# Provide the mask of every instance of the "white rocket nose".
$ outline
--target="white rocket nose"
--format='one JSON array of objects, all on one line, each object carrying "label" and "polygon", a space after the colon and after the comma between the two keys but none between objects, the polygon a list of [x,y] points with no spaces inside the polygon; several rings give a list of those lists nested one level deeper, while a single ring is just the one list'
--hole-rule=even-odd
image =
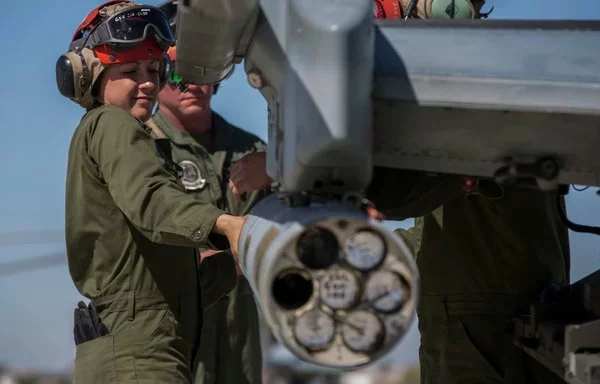
[{"label": "white rocket nose", "polygon": [[241,264],[253,290],[264,319],[275,336],[297,357],[308,362],[331,368],[354,368],[374,362],[387,354],[401,341],[415,315],[419,290],[418,272],[412,256],[401,238],[390,232],[380,223],[369,219],[363,211],[338,202],[290,208],[274,194],[257,204],[251,212],[243,228],[239,244]]}]

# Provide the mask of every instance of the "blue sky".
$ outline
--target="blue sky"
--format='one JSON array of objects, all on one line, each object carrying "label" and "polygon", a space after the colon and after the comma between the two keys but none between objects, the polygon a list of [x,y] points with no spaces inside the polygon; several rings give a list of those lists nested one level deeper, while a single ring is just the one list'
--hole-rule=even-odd
[{"label": "blue sky", "polygon": [[[6,51],[0,65],[0,72],[5,74],[0,92],[0,114],[3,118],[2,128],[2,150],[0,154],[0,173],[4,180],[0,193],[0,263],[65,250],[61,233],[64,223],[64,188],[67,153],[71,135],[83,112],[80,107],[60,96],[55,85],[54,65],[57,58],[67,47],[74,28],[90,10],[102,2],[93,0],[54,0],[35,2],[14,1],[3,6],[6,16],[0,24],[0,38]],[[42,369],[59,370],[69,367],[73,356],[72,311],[78,297],[65,266],[58,267],[7,277],[0,277],[0,363],[26,369]],[[233,123],[266,138],[266,105],[260,94],[247,85],[242,68],[238,66],[235,75],[223,85],[213,102],[214,108]],[[558,0],[491,0],[488,4],[495,7],[493,18],[554,19],[600,19],[600,0],[574,0],[570,3]],[[573,278],[579,278],[600,265],[600,241],[589,236],[574,234],[571,239],[574,245]],[[594,223],[593,219],[600,217],[600,199],[589,191],[569,196],[569,210],[573,220],[585,223]],[[53,241],[46,242],[34,235],[29,244],[2,245],[2,234],[17,231],[47,231],[54,231]],[[418,337],[413,331],[407,341],[398,350],[403,359],[416,360]]]}]

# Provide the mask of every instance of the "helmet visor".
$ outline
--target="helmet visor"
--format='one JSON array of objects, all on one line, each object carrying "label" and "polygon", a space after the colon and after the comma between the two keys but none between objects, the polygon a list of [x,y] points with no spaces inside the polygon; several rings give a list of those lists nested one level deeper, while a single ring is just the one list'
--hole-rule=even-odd
[{"label": "helmet visor", "polygon": [[92,32],[86,45],[91,48],[100,45],[133,45],[141,43],[149,37],[149,33],[152,33],[155,38],[157,43],[165,50],[170,46],[175,44],[175,39],[171,31],[168,20],[164,13],[157,8],[149,6],[135,6],[137,7],[128,8],[112,16],[101,24]]}]

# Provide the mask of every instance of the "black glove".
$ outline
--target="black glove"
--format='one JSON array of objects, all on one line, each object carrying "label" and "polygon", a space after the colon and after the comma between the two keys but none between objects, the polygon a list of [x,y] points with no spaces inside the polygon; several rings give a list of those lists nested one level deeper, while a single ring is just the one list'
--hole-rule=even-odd
[{"label": "black glove", "polygon": [[100,322],[95,307],[91,302],[87,307],[84,302],[80,301],[74,311],[74,334],[75,344],[78,345],[85,342],[93,340],[102,336],[108,335],[108,330],[106,326]]}]

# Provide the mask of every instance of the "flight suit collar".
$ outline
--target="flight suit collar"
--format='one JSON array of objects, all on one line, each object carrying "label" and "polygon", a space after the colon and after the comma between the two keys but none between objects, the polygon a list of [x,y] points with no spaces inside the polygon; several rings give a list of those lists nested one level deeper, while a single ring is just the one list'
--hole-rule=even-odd
[{"label": "flight suit collar", "polygon": [[[171,122],[165,114],[159,110],[153,117],[159,127],[170,140],[177,145],[189,145],[198,146],[199,144],[190,133],[181,130]],[[227,150],[232,138],[231,136],[232,132],[230,124],[218,114],[212,111],[212,130],[214,134],[214,151]]]},{"label": "flight suit collar", "polygon": [[214,112],[212,113],[213,125],[212,129],[215,131],[214,151],[224,151],[228,150],[232,142],[232,132],[231,125],[217,113]]},{"label": "flight suit collar", "polygon": [[231,155],[233,140],[232,136],[233,132],[231,125],[218,114],[213,112],[212,119],[213,117],[213,125],[212,129],[215,134],[212,148],[214,161],[217,167],[220,171],[221,183],[222,183],[221,188],[226,189],[229,176],[228,164],[232,159],[226,160]]},{"label": "flight suit collar", "polygon": [[188,133],[181,130],[173,124],[167,116],[166,117],[162,111],[158,111],[152,118],[167,137],[174,143],[178,145],[197,145],[197,143],[192,136]]}]

